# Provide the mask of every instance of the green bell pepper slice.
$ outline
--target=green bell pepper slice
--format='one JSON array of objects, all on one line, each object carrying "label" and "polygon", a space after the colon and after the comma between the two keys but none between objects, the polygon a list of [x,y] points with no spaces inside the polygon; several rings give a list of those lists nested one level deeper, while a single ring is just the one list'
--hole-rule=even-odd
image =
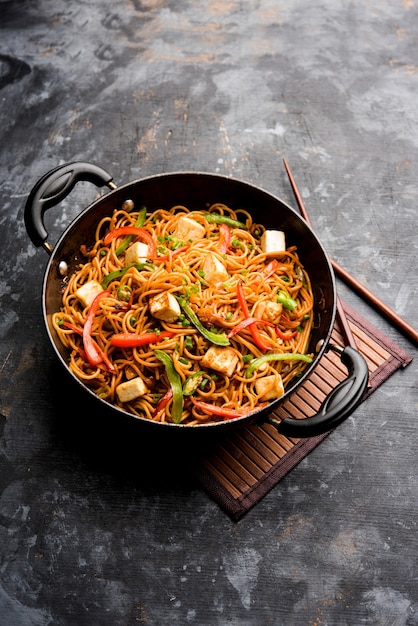
[{"label": "green bell pepper slice", "polygon": [[163,351],[156,349],[155,354],[159,360],[163,363],[166,373],[169,382],[173,393],[172,408],[172,416],[173,422],[177,424],[181,422],[183,407],[183,395],[182,384],[180,376],[175,369],[173,361],[170,356]]},{"label": "green bell pepper slice", "polygon": [[226,346],[230,345],[229,340],[225,333],[217,333],[209,330],[203,326],[198,317],[190,306],[182,296],[178,300],[181,307],[184,312],[190,321],[195,327],[207,340],[216,345],[222,346]]},{"label": "green bell pepper slice", "polygon": [[247,228],[245,224],[239,221],[234,219],[227,216],[222,215],[213,213],[204,214],[204,216],[209,223],[224,224],[230,227],[235,228],[239,228],[247,230]]},{"label": "green bell pepper slice", "polygon": [[146,263],[134,264],[129,266],[109,273],[103,279],[101,285],[103,289],[107,289],[108,285],[114,280],[123,276],[129,269],[134,268],[140,271],[146,269],[153,270],[157,268],[151,263],[145,262]]},{"label": "green bell pepper slice", "polygon": [[261,356],[253,360],[250,364],[246,370],[245,377],[250,378],[254,371],[267,362],[276,360],[292,360],[296,361],[300,360],[308,363],[312,363],[313,359],[309,355],[297,353],[270,353]]},{"label": "green bell pepper slice", "polygon": [[285,309],[292,311],[294,311],[297,305],[297,301],[292,298],[285,291],[281,290],[280,289],[277,293],[276,298],[277,303],[281,303]]}]

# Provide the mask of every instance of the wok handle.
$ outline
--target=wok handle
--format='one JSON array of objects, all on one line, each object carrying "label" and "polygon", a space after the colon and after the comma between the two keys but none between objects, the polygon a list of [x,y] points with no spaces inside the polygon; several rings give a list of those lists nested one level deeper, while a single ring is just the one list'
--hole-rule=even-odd
[{"label": "wok handle", "polygon": [[24,217],[25,225],[28,235],[36,247],[44,246],[49,253],[51,249],[47,242],[48,234],[45,227],[43,217],[46,210],[56,205],[65,198],[79,181],[88,181],[99,187],[106,185],[115,187],[112,183],[112,176],[102,168],[93,164],[85,162],[72,162],[57,167],[44,174],[36,183],[30,193],[25,206]]},{"label": "wok handle", "polygon": [[330,345],[330,348],[340,353],[342,362],[347,368],[349,376],[336,386],[325,399],[317,414],[310,418],[302,419],[286,418],[281,421],[270,418],[280,433],[286,436],[300,438],[305,438],[319,435],[329,431],[337,426],[353,413],[361,401],[369,380],[368,366],[363,356],[356,350],[349,346],[342,349]]}]

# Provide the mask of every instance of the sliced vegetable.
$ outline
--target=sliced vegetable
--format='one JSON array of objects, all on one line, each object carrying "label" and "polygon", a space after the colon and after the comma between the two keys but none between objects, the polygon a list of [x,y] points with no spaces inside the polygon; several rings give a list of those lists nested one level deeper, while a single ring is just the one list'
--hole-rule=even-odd
[{"label": "sliced vegetable", "polygon": [[[112,363],[106,354],[92,338],[92,342],[99,355],[101,356],[102,360],[101,362],[97,364],[100,368],[102,361],[110,372],[115,373],[116,371]],[[82,337],[83,337],[83,330],[77,327],[66,321],[64,321],[62,325]],[[87,357],[85,350],[84,350],[83,354]]]},{"label": "sliced vegetable", "polygon": [[253,360],[248,367],[245,374],[248,379],[252,375],[254,371],[264,364],[270,361],[276,360],[287,360],[304,361],[308,363],[312,363],[313,359],[309,355],[296,353],[269,353]]},{"label": "sliced vegetable", "polygon": [[217,333],[209,330],[204,327],[197,316],[184,297],[180,297],[178,300],[182,309],[189,319],[190,321],[195,327],[207,340],[216,345],[222,346],[226,346],[230,345],[228,337],[223,333]]},{"label": "sliced vegetable", "polygon": [[155,350],[155,354],[159,360],[163,363],[170,386],[173,394],[172,411],[172,419],[174,423],[180,423],[182,417],[183,407],[183,395],[181,379],[178,373],[175,369],[173,361],[170,356],[161,350]]},{"label": "sliced vegetable", "polygon": [[262,320],[257,318],[252,317],[248,317],[243,320],[233,329],[228,333],[227,337],[230,338],[245,328],[255,323],[258,323],[263,325],[274,326],[274,324],[273,323],[266,320]]},{"label": "sliced vegetable", "polygon": [[128,285],[120,285],[117,291],[117,299],[123,302],[129,302],[131,298],[132,292],[132,288]]},{"label": "sliced vegetable", "polygon": [[282,290],[279,290],[276,296],[276,299],[277,303],[281,303],[285,309],[292,311],[296,309],[297,303],[293,298],[291,298],[289,294]]},{"label": "sliced vegetable", "polygon": [[160,400],[154,410],[152,415],[152,419],[154,419],[165,407],[171,399],[173,396],[173,392],[171,388],[166,392],[166,393]]},{"label": "sliced vegetable", "polygon": [[160,256],[156,256],[155,260],[163,261],[167,260],[172,256],[177,256],[177,255],[182,253],[187,250],[190,246],[182,246],[170,251],[170,252],[171,253]]},{"label": "sliced vegetable", "polygon": [[297,329],[299,325],[299,321],[297,320],[291,320],[284,314],[283,313],[280,319],[280,325],[285,328],[292,329],[292,330]]},{"label": "sliced vegetable", "polygon": [[155,332],[145,333],[138,335],[134,333],[121,333],[115,334],[110,338],[110,342],[113,346],[123,348],[132,348],[154,343],[158,343],[164,339],[173,337],[176,333],[172,331],[163,331],[159,332]]},{"label": "sliced vegetable", "polygon": [[208,213],[203,215],[209,223],[223,224],[233,228],[241,228],[246,230],[247,228],[245,224],[239,221],[224,215],[217,214],[213,213]]},{"label": "sliced vegetable", "polygon": [[297,330],[296,330],[292,332],[284,332],[279,329],[277,325],[275,331],[277,337],[283,340],[288,340],[293,338],[297,335],[299,331]]},{"label": "sliced vegetable", "polygon": [[131,268],[135,268],[139,271],[146,269],[153,270],[157,268],[150,263],[146,262],[145,263],[135,264],[129,266],[116,271],[111,272],[104,277],[101,283],[102,288],[106,289],[112,281],[121,277],[127,273]]},{"label": "sliced vegetable", "polygon": [[269,277],[276,271],[279,266],[279,262],[276,260],[278,259],[274,259],[268,263],[261,272],[264,278],[268,278]]},{"label": "sliced vegetable", "polygon": [[186,380],[183,386],[183,395],[187,396],[191,396],[199,387],[203,379],[205,372],[201,371],[198,371],[189,376]]},{"label": "sliced vegetable", "polygon": [[[259,334],[257,327],[255,322],[252,322],[249,326],[250,331],[252,335],[254,342],[260,350],[266,351],[271,349],[271,346],[265,343]],[[241,281],[237,283],[237,298],[245,319],[251,318],[250,317]]]},{"label": "sliced vegetable", "polygon": [[[132,241],[132,235],[129,235],[117,248],[115,252],[116,256],[118,256],[123,253]],[[147,212],[146,207],[142,207],[138,213],[137,219],[135,223],[135,227],[141,227],[144,223],[146,219],[146,214]]]},{"label": "sliced vegetable", "polygon": [[231,244],[231,232],[229,227],[225,224],[221,223],[219,226],[220,239],[219,240],[219,252],[222,254],[226,254]]},{"label": "sliced vegetable", "polygon": [[99,303],[102,298],[110,295],[110,291],[101,291],[94,299],[90,306],[88,314],[82,332],[83,344],[87,359],[91,365],[96,366],[104,361],[110,370],[111,371],[115,371],[113,366],[105,354],[94,340],[91,334],[94,318],[99,307]]},{"label": "sliced vegetable", "polygon": [[253,409],[249,410],[245,410],[229,409],[218,406],[201,401],[192,398],[192,401],[195,407],[211,415],[215,415],[227,419],[231,419],[241,417],[247,415],[253,411]]},{"label": "sliced vegetable", "polygon": [[82,337],[83,335],[83,330],[70,323],[65,320],[59,325],[67,328],[71,330],[75,333]]},{"label": "sliced vegetable", "polygon": [[144,229],[133,226],[122,226],[124,227],[117,228],[109,232],[105,237],[103,241],[105,246],[109,245],[113,240],[121,236],[127,235],[131,235],[141,240],[148,245],[149,249],[149,256],[152,260],[156,258],[156,245],[153,238],[149,232]]}]

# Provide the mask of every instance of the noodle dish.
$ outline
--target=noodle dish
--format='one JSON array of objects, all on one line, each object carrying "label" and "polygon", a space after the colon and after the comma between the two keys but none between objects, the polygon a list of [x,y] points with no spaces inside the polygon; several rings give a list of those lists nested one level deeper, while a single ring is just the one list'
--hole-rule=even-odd
[{"label": "noodle dish", "polygon": [[313,297],[310,279],[300,260],[296,246],[287,247],[286,232],[266,229],[262,224],[255,223],[247,210],[233,210],[224,204],[214,204],[195,211],[180,205],[148,212],[146,208],[127,200],[110,215],[101,219],[91,240],[81,246],[82,259],[65,283],[60,310],[53,314],[53,326],[67,351],[69,370],[98,397],[127,412],[150,420],[191,426],[234,419],[247,415],[283,396],[290,383],[300,376],[314,357],[308,350],[313,322]]}]

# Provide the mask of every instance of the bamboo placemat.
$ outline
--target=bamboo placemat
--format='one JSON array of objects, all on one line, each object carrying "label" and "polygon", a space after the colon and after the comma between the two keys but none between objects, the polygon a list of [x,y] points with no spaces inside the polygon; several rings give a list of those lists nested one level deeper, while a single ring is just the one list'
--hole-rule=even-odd
[{"label": "bamboo placemat", "polygon": [[[233,519],[237,520],[262,499],[271,489],[330,433],[306,439],[296,439],[283,436],[270,424],[256,424],[231,431],[211,443],[211,447],[200,457],[195,467],[195,473],[206,490]],[[409,364],[413,360],[410,355],[350,307],[344,303],[345,312],[358,347],[368,363],[370,379],[363,401],[396,370]],[[329,391],[348,375],[346,369],[341,363],[338,355],[329,350],[323,357],[313,373],[300,389],[296,392],[273,413],[280,418],[291,417],[307,418],[314,415]],[[332,341],[340,346],[344,344],[337,324],[332,332]]]}]

